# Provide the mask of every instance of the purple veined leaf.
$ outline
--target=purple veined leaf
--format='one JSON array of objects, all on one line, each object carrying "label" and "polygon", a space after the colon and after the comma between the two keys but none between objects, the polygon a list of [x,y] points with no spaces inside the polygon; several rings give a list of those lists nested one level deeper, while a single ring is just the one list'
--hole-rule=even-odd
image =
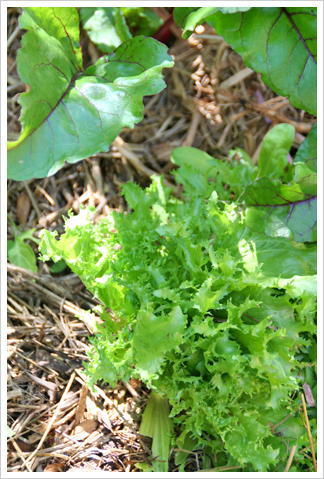
[{"label": "purple veined leaf", "polygon": [[311,242],[316,241],[317,235],[317,198],[316,194],[308,194],[303,192],[299,184],[284,185],[279,180],[266,178],[261,178],[247,187],[242,197],[247,208],[245,222],[254,231],[264,233],[271,237],[283,237],[291,239],[297,242]]},{"label": "purple veined leaf", "polygon": [[[109,146],[124,126],[132,127],[142,119],[144,107],[142,102],[143,96],[156,94],[165,87],[161,72],[163,68],[173,67],[173,61],[167,53],[167,47],[153,39],[139,36],[122,44],[112,53],[100,59],[83,73],[79,48],[79,20],[77,10],[71,7],[59,8],[26,8],[21,20],[23,28],[29,29],[22,39],[22,48],[18,53],[18,72],[22,81],[30,85],[30,91],[20,95],[22,132],[18,140],[8,144],[8,177],[18,181],[38,177],[50,176],[62,167],[65,161],[73,163],[101,151],[107,151]],[[73,24],[70,31],[67,27],[69,22]]]},{"label": "purple veined leaf", "polygon": [[264,8],[252,8],[248,11],[231,15],[216,14],[213,24],[218,34],[223,36],[226,42],[242,56],[244,63],[255,71],[262,74],[262,80],[273,90],[278,94],[289,97],[290,102],[294,107],[303,109],[316,116],[317,105],[317,9],[313,7],[266,7]]},{"label": "purple veined leaf", "polygon": [[187,39],[197,25],[206,21],[215,28],[216,32],[238,53],[242,56],[244,63],[253,70],[262,74],[262,81],[278,94],[289,97],[291,104],[316,116],[317,105],[317,7],[283,7],[215,8],[175,8],[174,15],[175,20],[184,30],[183,36]]},{"label": "purple veined leaf", "polygon": [[313,172],[317,172],[317,123],[315,123],[306,138],[302,143],[294,159],[294,163],[305,163]]},{"label": "purple veined leaf", "polygon": [[220,11],[225,14],[232,14],[237,12],[250,10],[253,7],[176,7],[173,12],[173,16],[175,21],[183,30],[183,38],[188,38],[194,31],[197,25],[204,23],[205,19],[216,13]]}]

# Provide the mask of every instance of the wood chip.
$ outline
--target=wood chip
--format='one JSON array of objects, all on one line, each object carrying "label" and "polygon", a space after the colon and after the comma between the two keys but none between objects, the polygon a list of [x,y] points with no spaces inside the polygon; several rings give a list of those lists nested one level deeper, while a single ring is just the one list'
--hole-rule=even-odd
[{"label": "wood chip", "polygon": [[17,211],[17,215],[19,224],[23,224],[27,223],[31,208],[31,202],[29,197],[27,193],[25,192],[21,192],[18,197],[17,199],[17,203],[16,207]]},{"label": "wood chip", "polygon": [[74,439],[78,440],[82,440],[86,438],[97,429],[98,425],[98,423],[96,420],[92,419],[93,420],[88,420],[84,421],[77,426],[72,436]]}]

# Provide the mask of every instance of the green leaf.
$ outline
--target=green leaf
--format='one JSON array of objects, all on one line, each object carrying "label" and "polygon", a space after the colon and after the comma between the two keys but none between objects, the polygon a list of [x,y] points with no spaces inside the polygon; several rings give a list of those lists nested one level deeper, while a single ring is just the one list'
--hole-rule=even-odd
[{"label": "green leaf", "polygon": [[[225,162],[214,158],[206,153],[196,148],[190,147],[179,147],[172,150],[171,161],[181,168],[173,173],[178,182],[184,185],[186,194],[197,195],[209,197],[212,191],[216,190],[220,199],[228,200],[232,192],[238,197],[243,191],[244,187],[250,184],[255,179],[257,167],[250,163],[249,158],[245,158],[246,152],[244,155],[240,152],[234,152],[235,157]],[[228,185],[229,188],[224,189],[224,185]]]},{"label": "green leaf", "polygon": [[195,171],[201,175],[212,174],[213,169],[217,167],[219,160],[215,159],[205,152],[196,148],[190,147],[178,147],[173,150],[171,156],[171,161],[178,166],[189,166],[195,169]]},{"label": "green leaf", "polygon": [[[180,449],[180,451],[176,452],[175,455],[175,464],[178,465],[182,465],[183,468],[184,466],[187,458],[189,454],[190,453],[185,451],[192,451],[194,450],[196,445],[197,445],[197,440],[191,438],[188,433],[184,438],[184,439],[181,438],[177,438],[177,444]],[[179,471],[183,473],[183,469]]]},{"label": "green leaf", "polygon": [[259,177],[265,177],[281,179],[287,176],[284,170],[289,164],[287,154],[289,153],[293,143],[295,134],[295,129],[292,125],[284,123],[277,125],[266,134],[262,142],[258,161],[259,171]]},{"label": "green leaf", "polygon": [[173,12],[173,16],[175,21],[183,30],[183,38],[187,39],[194,31],[197,25],[203,23],[206,18],[214,14],[219,11],[223,12],[224,14],[228,13],[230,14],[251,9],[251,7],[197,7],[199,8],[191,7],[175,7]]},{"label": "green leaf", "polygon": [[231,45],[233,49],[241,55],[245,64],[253,70],[262,74],[262,81],[278,94],[289,97],[290,102],[294,107],[302,109],[316,116],[317,105],[317,9],[313,7],[253,7],[249,11],[228,15],[218,12],[213,16],[212,23],[217,33],[224,37],[225,41]]},{"label": "green leaf", "polygon": [[248,235],[239,242],[239,249],[244,266],[250,273],[261,270],[260,276],[268,278],[283,278],[288,279],[297,276],[308,276],[315,275],[317,271],[317,244],[298,243],[285,238],[278,237],[274,238],[258,233],[253,233],[249,239]]},{"label": "green leaf", "polygon": [[[232,456],[237,457],[240,463],[252,462],[254,468],[260,471],[264,471],[268,469],[270,463],[276,463],[279,453],[279,449],[274,450],[270,447],[265,448],[261,446],[252,447],[254,446],[250,443],[252,442],[246,443],[243,436],[240,432],[233,432],[226,433],[226,444],[229,451]],[[247,457],[249,457],[250,461],[247,461]]]},{"label": "green leaf", "polygon": [[211,8],[204,7],[200,8],[179,7],[174,10],[174,19],[184,30],[183,38],[188,38],[193,31],[197,24],[207,20],[232,48],[242,56],[244,63],[255,71],[262,74],[262,80],[279,95],[288,96],[292,105],[316,115],[317,107],[317,64],[317,7],[283,7]]},{"label": "green leaf", "polygon": [[317,190],[317,124],[315,124],[305,140],[302,143],[294,159],[295,167],[295,176],[294,181],[299,184],[302,191],[306,194],[316,194]]},{"label": "green leaf", "polygon": [[32,228],[32,229],[25,231],[20,232],[19,235],[20,239],[25,240],[29,239],[39,245],[41,241],[40,239],[34,237],[34,233],[38,230],[36,228]]},{"label": "green leaf", "polygon": [[10,262],[15,265],[29,270],[35,273],[39,272],[38,271],[36,256],[32,248],[21,239],[20,236],[16,236],[15,241],[7,240],[7,255]]},{"label": "green leaf", "polygon": [[55,274],[57,273],[60,273],[66,269],[67,267],[66,263],[62,260],[61,260],[49,267],[50,272]]},{"label": "green leaf", "polygon": [[[239,465],[247,472],[265,471],[272,472],[288,461],[287,448],[280,437],[272,433],[269,421],[274,425],[282,421],[292,412],[285,438],[294,444],[300,431],[300,417],[294,413],[298,401],[290,396],[307,380],[313,389],[315,383],[314,368],[309,372],[305,366],[315,361],[316,303],[316,244],[296,242],[289,239],[252,232],[245,224],[245,212],[235,202],[221,201],[213,187],[221,193],[222,183],[210,177],[209,158],[204,157],[201,164],[195,160],[195,152],[189,150],[177,172],[187,188],[182,199],[172,197],[160,179],[154,178],[151,186],[143,191],[136,184],[128,184],[123,190],[126,199],[133,211],[126,215],[114,212],[97,224],[93,224],[86,209],[66,221],[64,234],[58,242],[55,233],[44,232],[41,249],[45,259],[64,259],[74,272],[80,275],[85,285],[104,305],[96,310],[104,324],[95,324],[94,314],[89,313],[85,319],[95,333],[85,370],[93,383],[99,379],[114,385],[119,379],[140,378],[155,392],[168,399],[171,409],[172,422],[179,437],[172,442],[189,451],[201,451],[203,467],[209,469],[216,454],[218,472]],[[217,175],[228,181],[235,170],[237,159],[233,157],[233,164],[214,159]],[[145,433],[151,434],[158,410],[152,406],[152,418]],[[209,191],[193,187],[205,181]],[[241,189],[246,179],[243,174],[237,180]],[[184,470],[185,457],[182,453],[180,473]],[[157,462],[156,466],[166,470],[167,463]],[[252,167],[246,162],[241,164],[242,171]],[[165,462],[168,458],[169,445],[165,449]],[[155,448],[152,453],[164,457]],[[284,435],[284,421],[280,430]]]},{"label": "green leaf", "polygon": [[[18,54],[18,70],[21,80],[31,85],[29,92],[20,95],[22,132],[18,140],[8,144],[8,177],[17,180],[24,180],[34,177],[52,176],[67,161],[72,163],[101,151],[105,152],[124,126],[133,127],[135,123],[141,121],[143,113],[142,96],[156,94],[166,86],[161,75],[162,68],[171,67],[173,63],[167,52],[167,47],[150,38],[137,37],[120,45],[114,53],[102,58],[94,65],[82,73],[78,61],[78,51],[70,51],[65,45],[62,38],[56,38],[51,29],[46,30],[42,28],[43,22],[38,18],[41,14],[39,7],[32,10],[37,12],[38,16],[22,40],[22,48]],[[54,13],[56,22],[63,22],[67,16],[78,23],[78,15],[76,9],[71,7],[59,8],[45,8],[44,17],[52,18]],[[68,37],[69,43],[74,44],[74,37]],[[74,62],[70,57],[75,54]],[[31,15],[30,8],[26,14]]]},{"label": "green leaf", "polygon": [[317,153],[317,123],[315,123],[312,128],[307,137],[302,143],[296,154],[294,161],[296,163],[307,163],[310,168],[314,171],[317,171],[316,167]]},{"label": "green leaf", "polygon": [[7,438],[13,437],[16,433],[7,425]]},{"label": "green leaf", "polygon": [[162,19],[148,7],[120,7],[126,19],[128,25],[133,36],[137,35],[152,36],[164,23]]},{"label": "green leaf", "polygon": [[144,36],[152,36],[163,23],[162,19],[147,7],[82,7],[80,11],[80,15],[83,27],[87,32],[90,38],[98,47],[103,52],[110,53],[121,44],[135,36],[143,35]]},{"label": "green leaf", "polygon": [[169,469],[168,462],[170,451],[170,447],[171,435],[173,431],[173,425],[172,421],[169,417],[170,411],[168,403],[168,399],[164,396],[152,391],[143,415],[139,433],[145,436],[153,438],[152,449],[153,457],[157,457],[157,460],[153,461],[154,472],[168,472]]},{"label": "green leaf", "polygon": [[132,38],[132,37],[120,7],[82,7],[80,11],[80,16],[83,27],[87,32],[90,38],[98,47],[102,52],[109,53],[113,51],[122,43]]},{"label": "green leaf", "polygon": [[137,323],[132,342],[135,353],[135,358],[137,366],[143,370],[143,378],[157,372],[164,360],[164,354],[173,349],[180,343],[182,333],[186,323],[186,318],[183,314],[179,306],[178,306],[167,315],[157,316],[149,312],[139,312],[137,318]]},{"label": "green leaf", "polygon": [[284,185],[279,180],[266,178],[261,178],[253,183],[245,189],[242,199],[247,207],[246,218],[246,223],[253,231],[260,232],[272,237],[283,237],[291,239],[298,242],[309,242],[316,241],[317,233],[317,199],[316,195],[312,194],[303,193],[299,184]]},{"label": "green leaf", "polygon": [[[31,87],[29,92],[20,95],[19,102],[22,108],[20,119],[23,129],[17,142],[9,143],[8,149],[17,147],[36,130],[51,113],[67,90],[73,76],[81,71],[82,63],[78,48],[75,53],[71,46],[80,39],[75,30],[78,26],[78,15],[76,9],[59,7],[55,8],[45,7],[42,13],[38,7],[33,8],[29,7],[20,18],[22,28],[30,30],[22,37],[22,48],[17,51],[17,67],[20,78]],[[70,38],[65,32],[65,38],[69,43],[65,44],[61,28],[64,32],[63,25],[67,16],[70,20],[72,34]],[[64,18],[58,16],[63,14]]]},{"label": "green leaf", "polygon": [[153,465],[151,466],[148,464],[144,462],[142,463],[135,463],[135,467],[141,471],[142,472],[154,472],[154,467]]},{"label": "green leaf", "polygon": [[74,73],[82,68],[82,49],[80,43],[79,20],[78,14],[76,8],[64,7],[23,7],[23,13],[19,18],[19,24],[22,29],[32,30],[40,28],[48,33],[49,36],[55,38],[59,41],[66,56],[73,66]]}]

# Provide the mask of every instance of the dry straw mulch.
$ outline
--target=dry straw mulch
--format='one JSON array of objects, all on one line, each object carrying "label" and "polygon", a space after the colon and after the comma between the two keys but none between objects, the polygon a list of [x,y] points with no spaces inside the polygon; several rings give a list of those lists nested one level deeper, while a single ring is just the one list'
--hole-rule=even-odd
[{"label": "dry straw mulch", "polygon": [[[116,388],[106,384],[99,385],[94,392],[87,388],[82,364],[90,348],[88,338],[92,333],[76,315],[82,310],[87,310],[99,303],[85,289],[79,278],[70,271],[54,274],[50,272],[48,264],[38,261],[38,275],[8,263],[8,326],[7,423],[16,434],[8,440],[8,472],[49,472],[96,471],[137,472],[136,462],[151,462],[150,440],[138,434],[140,419],[150,392],[138,381],[120,382]],[[164,72],[167,88],[153,97],[144,98],[145,110],[143,121],[132,130],[125,127],[107,152],[100,153],[73,165],[67,164],[52,177],[19,182],[8,180],[8,214],[21,230],[36,228],[36,238],[43,228],[63,233],[63,217],[71,209],[77,214],[81,204],[96,206],[98,220],[114,209],[121,211],[128,208],[120,194],[120,186],[128,181],[135,181],[143,187],[149,186],[151,174],[163,174],[167,184],[175,185],[171,170],[170,154],[174,148],[182,145],[199,148],[218,158],[227,158],[229,150],[238,147],[244,148],[257,163],[262,138],[275,124],[286,122],[295,125],[296,131],[292,156],[314,123],[314,117],[292,107],[287,99],[277,95],[263,84],[260,75],[245,67],[240,57],[210,28],[201,28],[186,41],[180,38],[179,30],[173,30],[177,38],[169,51],[175,61],[175,68]],[[29,88],[17,77],[16,54],[23,33],[18,26],[19,7],[8,8],[8,89],[8,139],[15,140],[20,132],[18,95]],[[98,58],[99,52],[83,31],[82,40],[86,66]],[[201,467],[199,450],[188,457],[187,471],[194,471]],[[13,239],[14,231],[8,221],[8,239]],[[161,16],[168,14],[163,8],[155,8]],[[171,458],[171,471],[177,471]],[[38,246],[31,244],[36,253]]]}]

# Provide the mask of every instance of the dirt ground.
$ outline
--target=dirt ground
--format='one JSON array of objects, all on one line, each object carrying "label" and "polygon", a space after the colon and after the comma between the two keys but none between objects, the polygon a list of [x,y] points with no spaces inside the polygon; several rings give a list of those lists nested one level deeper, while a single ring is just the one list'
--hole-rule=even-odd
[{"label": "dirt ground", "polygon": [[[144,98],[145,109],[143,121],[132,130],[125,127],[109,149],[75,164],[67,164],[52,177],[19,182],[8,180],[8,214],[22,232],[36,227],[35,238],[45,228],[63,234],[63,217],[71,209],[77,214],[81,204],[95,206],[98,218],[106,216],[112,209],[122,210],[128,208],[120,194],[120,186],[129,180],[147,188],[152,174],[161,174],[175,186],[170,155],[174,148],[183,145],[199,148],[220,159],[227,159],[229,150],[238,147],[244,148],[256,164],[264,135],[275,125],[283,122],[292,123],[296,130],[291,156],[295,154],[314,122],[314,118],[303,111],[293,108],[287,99],[279,96],[264,85],[259,75],[246,68],[241,58],[207,25],[187,40],[181,40],[178,29],[174,29],[169,50],[175,61],[174,69],[164,71],[166,88],[156,96]],[[51,273],[49,264],[38,261],[38,274],[8,263],[7,344],[7,423],[16,435],[8,440],[8,472],[59,472],[94,471],[137,472],[136,462],[151,463],[150,440],[138,434],[141,416],[149,395],[147,388],[136,379],[127,384],[121,381],[116,388],[100,383],[95,393],[88,389],[83,371],[83,361],[87,361],[90,331],[76,316],[80,311],[94,307],[99,302],[87,292],[79,278],[68,269],[60,273]],[[18,25],[19,7],[8,8],[7,90],[8,140],[18,139],[20,129],[18,95],[29,88],[17,76],[16,55],[23,34]],[[96,61],[101,54],[83,31],[82,34],[85,67]],[[186,470],[193,472],[201,467],[199,451],[189,455]],[[8,220],[8,240],[14,239],[14,229]],[[177,472],[171,453],[170,472]],[[31,247],[37,252],[37,244],[30,242]],[[164,9],[158,8],[160,15],[166,14]]]}]

